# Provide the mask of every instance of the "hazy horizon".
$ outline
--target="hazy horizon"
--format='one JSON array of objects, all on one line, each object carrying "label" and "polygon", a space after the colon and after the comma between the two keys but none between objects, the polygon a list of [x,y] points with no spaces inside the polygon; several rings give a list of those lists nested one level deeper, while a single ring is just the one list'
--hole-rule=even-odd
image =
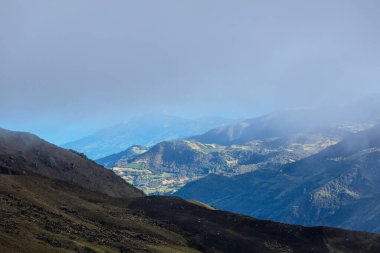
[{"label": "hazy horizon", "polygon": [[114,1],[21,1],[13,0],[0,2],[0,87],[0,106],[2,113],[0,127],[33,132],[57,144],[67,142],[92,133],[98,129],[122,122],[131,117],[154,112],[189,118],[205,116],[219,116],[229,118],[249,118],[273,111],[291,108],[307,108],[328,105],[332,106],[349,103],[380,91],[380,2],[374,0],[362,2],[341,0],[310,2],[292,0],[284,2],[268,1]]}]

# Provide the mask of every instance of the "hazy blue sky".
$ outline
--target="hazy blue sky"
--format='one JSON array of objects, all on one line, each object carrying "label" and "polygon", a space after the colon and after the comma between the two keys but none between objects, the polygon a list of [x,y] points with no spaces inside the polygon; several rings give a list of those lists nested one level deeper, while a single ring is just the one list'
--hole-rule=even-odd
[{"label": "hazy blue sky", "polygon": [[204,115],[219,115],[229,117],[248,117],[279,108],[312,106],[328,103],[342,103],[380,90],[380,0],[270,1],[206,1],[200,0],[182,1],[138,0],[134,1],[56,0],[34,1],[0,0],[0,126],[33,131],[55,142],[63,142],[134,115],[154,111],[189,117]]}]

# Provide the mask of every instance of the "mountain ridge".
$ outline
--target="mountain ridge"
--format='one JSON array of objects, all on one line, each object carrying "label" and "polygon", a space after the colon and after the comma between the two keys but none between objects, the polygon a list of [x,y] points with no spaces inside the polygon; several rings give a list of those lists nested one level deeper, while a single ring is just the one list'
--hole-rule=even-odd
[{"label": "mountain ridge", "polygon": [[[380,207],[376,204],[379,196],[378,187],[380,180],[379,174],[380,164],[380,126],[376,127],[353,134],[347,137],[341,142],[327,148],[316,154],[298,161],[284,165],[278,168],[262,170],[228,178],[208,177],[189,183],[175,194],[186,199],[195,199],[219,208],[260,218],[311,226],[320,225],[327,225],[376,232],[380,231],[379,223],[380,219]],[[366,217],[360,214],[367,213]],[[357,207],[360,202],[361,208]],[[207,194],[214,191],[214,194]]]},{"label": "mountain ridge", "polygon": [[92,159],[99,159],[122,151],[133,145],[151,146],[162,141],[189,137],[195,134],[199,134],[212,128],[223,124],[235,122],[234,120],[216,117],[206,117],[195,119],[187,119],[179,117],[162,114],[150,114],[132,118],[124,123],[119,124],[102,129],[86,137],[61,145],[62,147],[72,149],[84,153]]}]

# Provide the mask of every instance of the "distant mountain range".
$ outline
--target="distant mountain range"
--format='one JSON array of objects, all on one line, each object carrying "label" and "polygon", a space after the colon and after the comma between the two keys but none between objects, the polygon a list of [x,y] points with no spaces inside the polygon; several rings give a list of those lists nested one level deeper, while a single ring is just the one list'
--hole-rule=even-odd
[{"label": "distant mountain range", "polygon": [[188,119],[161,114],[148,114],[143,116],[135,117],[124,123],[109,127],[101,130],[93,134],[75,141],[64,144],[61,147],[72,149],[82,153],[92,159],[98,159],[113,154],[118,153],[133,145],[151,146],[162,141],[184,138],[205,132],[210,129],[218,126],[235,122],[235,120],[228,119],[217,117],[206,117],[195,119]]},{"label": "distant mountain range", "polygon": [[255,118],[245,120],[236,124],[220,126],[210,130],[203,134],[192,137],[190,139],[204,143],[210,143],[222,145],[241,145],[248,144],[253,140],[263,140],[273,138],[278,138],[283,139],[301,133],[305,134],[318,132],[319,133],[335,129],[338,134],[344,131],[349,132],[353,132],[361,129],[366,126],[376,124],[380,119],[380,102],[363,101],[359,106],[357,103],[345,106],[329,108],[331,107],[311,109],[303,109],[278,111]]},{"label": "distant mountain range", "polygon": [[[296,110],[275,112],[258,118],[251,119],[232,125],[220,126],[205,133],[183,140],[174,140],[161,142],[149,148],[140,148],[138,153],[128,149],[121,153],[96,160],[99,164],[113,169],[116,173],[135,186],[141,189],[148,194],[170,194],[181,188],[187,183],[196,180],[213,173],[229,176],[237,175],[260,169],[280,166],[284,164],[293,162],[314,154],[329,146],[337,143],[347,135],[373,126],[377,121],[373,114],[367,115],[362,113],[358,116],[354,113],[349,115],[335,116],[340,110],[335,112],[319,110]],[[334,116],[328,114],[334,112]]]},{"label": "distant mountain range", "polygon": [[251,145],[244,145],[224,146],[213,144],[206,144],[198,142],[186,140],[166,141],[157,144],[148,149],[143,147],[139,149],[140,154],[131,151],[132,147],[124,152],[97,160],[98,163],[109,167],[128,182],[141,189],[148,194],[167,194],[172,193],[179,189],[187,183],[213,173],[231,176],[240,174],[271,166],[276,166],[297,160],[315,153],[327,146],[337,142],[340,136],[316,135],[308,138],[302,138],[289,144],[278,140],[274,143],[271,141],[258,141]]},{"label": "distant mountain range", "polygon": [[161,197],[155,196],[147,197],[140,191],[134,188],[115,175],[112,171],[105,169],[78,153],[60,148],[44,141],[33,135],[0,129],[0,253],[59,252],[130,252],[134,253],[147,252],[187,252],[191,253],[208,252],[242,253],[249,252],[275,253],[308,252],[322,253],[329,252],[371,252],[380,252],[380,235],[324,227],[311,228],[256,219],[215,209],[205,204],[195,201],[188,202],[177,197]]},{"label": "distant mountain range", "polygon": [[187,199],[195,199],[209,204],[218,208],[249,215],[254,217],[304,225],[325,225],[342,227],[352,229],[380,232],[380,133],[380,125],[348,136],[344,140],[323,150],[316,154],[298,161],[274,168],[268,168],[232,177],[226,177],[219,175],[210,175],[197,181],[191,182],[174,194]]},{"label": "distant mountain range", "polygon": [[[218,208],[266,219],[305,225],[328,225],[376,232],[380,232],[380,207],[376,204],[380,195],[377,189],[380,164],[378,139],[379,131],[379,111],[378,102],[370,101],[360,108],[357,104],[331,109],[296,110],[275,112],[261,117],[247,120],[235,124],[218,127],[203,134],[194,136],[187,139],[161,142],[149,148],[140,148],[139,153],[127,151],[128,156],[106,158],[108,164],[103,163],[124,179],[149,194],[174,194],[189,199],[198,200]],[[363,210],[367,214],[361,216]]]}]

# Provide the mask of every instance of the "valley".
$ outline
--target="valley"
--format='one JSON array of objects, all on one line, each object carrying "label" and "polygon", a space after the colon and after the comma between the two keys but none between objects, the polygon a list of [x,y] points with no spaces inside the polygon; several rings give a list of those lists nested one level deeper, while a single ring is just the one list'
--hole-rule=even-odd
[{"label": "valley", "polygon": [[[211,174],[216,174],[230,177],[262,169],[276,169],[283,165],[294,162],[315,154],[332,145],[336,144],[348,135],[368,128],[374,125],[374,121],[368,120],[358,120],[335,118],[322,123],[314,124],[319,119],[313,119],[312,124],[309,119],[313,113],[309,111],[290,111],[270,114],[261,117],[243,121],[234,125],[218,127],[207,132],[202,135],[180,140],[174,140],[161,142],[151,147],[133,146],[119,153],[96,160],[99,164],[111,169],[118,175],[131,184],[149,194],[167,195],[176,192],[188,183],[202,178]],[[206,143],[212,140],[216,143]]]},{"label": "valley", "polygon": [[198,179],[213,173],[228,176],[233,176],[272,166],[276,166],[292,162],[316,153],[322,149],[337,142],[335,138],[323,138],[314,143],[295,143],[288,145],[274,147],[270,145],[270,142],[259,141],[253,142],[246,146],[235,145],[231,146],[223,146],[212,144],[204,144],[192,141],[176,141],[159,143],[144,153],[137,155],[129,160],[123,160],[116,162],[116,166],[111,168],[119,176],[148,194],[169,194],[174,192],[182,187],[187,183]]}]

